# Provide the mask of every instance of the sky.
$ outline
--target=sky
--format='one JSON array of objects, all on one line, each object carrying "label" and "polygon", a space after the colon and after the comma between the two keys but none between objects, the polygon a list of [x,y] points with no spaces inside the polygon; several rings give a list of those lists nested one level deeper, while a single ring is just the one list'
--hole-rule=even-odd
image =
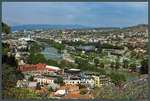
[{"label": "sky", "polygon": [[24,24],[57,24],[66,25],[73,24],[84,25],[92,27],[122,27],[133,26],[139,24],[147,24],[148,22],[148,2],[3,2],[2,5],[2,21],[7,24],[11,26],[21,25]]}]

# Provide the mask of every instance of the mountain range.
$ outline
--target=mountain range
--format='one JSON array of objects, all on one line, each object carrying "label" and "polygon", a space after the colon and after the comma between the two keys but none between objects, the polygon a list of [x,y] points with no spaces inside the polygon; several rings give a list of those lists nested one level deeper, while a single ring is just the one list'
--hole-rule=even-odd
[{"label": "mountain range", "polygon": [[[24,29],[28,30],[37,29],[47,29],[54,28],[63,29],[61,28],[68,29],[92,29],[103,30],[107,29],[105,30],[110,29],[120,29],[120,27],[97,27],[97,28],[89,26],[81,25],[76,25],[78,24],[72,25],[58,25],[44,24],[29,24],[25,25],[21,25],[15,26],[11,26],[11,31],[20,30],[18,31],[23,31]],[[131,30],[131,29],[136,31],[141,30],[142,31],[146,31],[144,30],[148,28],[148,25],[146,24],[139,24],[139,25],[128,27],[121,28],[124,30]]]},{"label": "mountain range", "polygon": [[21,25],[15,26],[11,26],[11,31],[20,30],[18,31],[23,31],[24,29],[28,30],[35,29],[43,29],[56,28],[62,28],[71,29],[82,28],[80,29],[85,28],[93,28],[88,26],[82,25],[76,25],[78,24],[72,25],[58,25],[44,24],[28,24],[26,25]]}]

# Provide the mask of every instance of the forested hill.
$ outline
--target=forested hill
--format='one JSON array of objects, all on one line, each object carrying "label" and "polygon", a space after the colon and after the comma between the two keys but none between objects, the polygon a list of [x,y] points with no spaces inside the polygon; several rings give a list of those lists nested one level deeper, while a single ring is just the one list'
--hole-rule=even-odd
[{"label": "forested hill", "polygon": [[9,34],[11,31],[11,27],[6,24],[2,22],[2,32],[7,33],[5,34]]}]

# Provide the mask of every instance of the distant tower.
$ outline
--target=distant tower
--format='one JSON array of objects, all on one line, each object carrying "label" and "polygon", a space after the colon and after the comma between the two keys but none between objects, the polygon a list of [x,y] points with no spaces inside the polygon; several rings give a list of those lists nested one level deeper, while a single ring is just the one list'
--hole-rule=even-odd
[{"label": "distant tower", "polygon": [[26,33],[27,32],[24,28],[24,33]]}]

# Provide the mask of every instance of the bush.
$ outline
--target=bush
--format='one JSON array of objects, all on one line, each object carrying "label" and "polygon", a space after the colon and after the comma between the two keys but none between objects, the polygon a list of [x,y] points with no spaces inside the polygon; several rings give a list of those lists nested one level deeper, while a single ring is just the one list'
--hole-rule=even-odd
[{"label": "bush", "polygon": [[87,91],[80,91],[80,94],[83,95],[87,94]]},{"label": "bush", "polygon": [[122,74],[112,72],[109,76],[111,77],[111,79],[112,83],[113,83],[117,86],[121,85],[122,83],[126,81],[126,79],[124,75]]},{"label": "bush", "polygon": [[31,92],[27,89],[13,88],[11,88],[7,90],[2,90],[2,99],[12,99],[16,100],[19,99],[17,100],[26,99],[37,99],[37,94],[33,92]]},{"label": "bush", "polygon": [[135,99],[133,100],[138,99],[148,99],[148,81],[146,84],[139,86],[135,86],[132,84],[131,83],[125,88],[120,89],[114,86],[109,87],[105,87],[101,89],[97,89],[101,91],[100,92],[96,98],[97,99],[109,99],[114,100],[119,99],[117,100],[122,99],[131,100]]},{"label": "bush", "polygon": [[66,85],[65,84],[65,83],[62,77],[58,77],[58,78],[54,80],[54,83],[60,84],[62,86]]},{"label": "bush", "polygon": [[28,79],[29,81],[33,81],[34,80],[34,76],[30,76]]},{"label": "bush", "polygon": [[24,77],[20,70],[19,70],[15,67],[11,66],[7,64],[2,64],[2,88],[4,89],[8,89],[12,87],[16,86],[17,81],[22,79]]}]

